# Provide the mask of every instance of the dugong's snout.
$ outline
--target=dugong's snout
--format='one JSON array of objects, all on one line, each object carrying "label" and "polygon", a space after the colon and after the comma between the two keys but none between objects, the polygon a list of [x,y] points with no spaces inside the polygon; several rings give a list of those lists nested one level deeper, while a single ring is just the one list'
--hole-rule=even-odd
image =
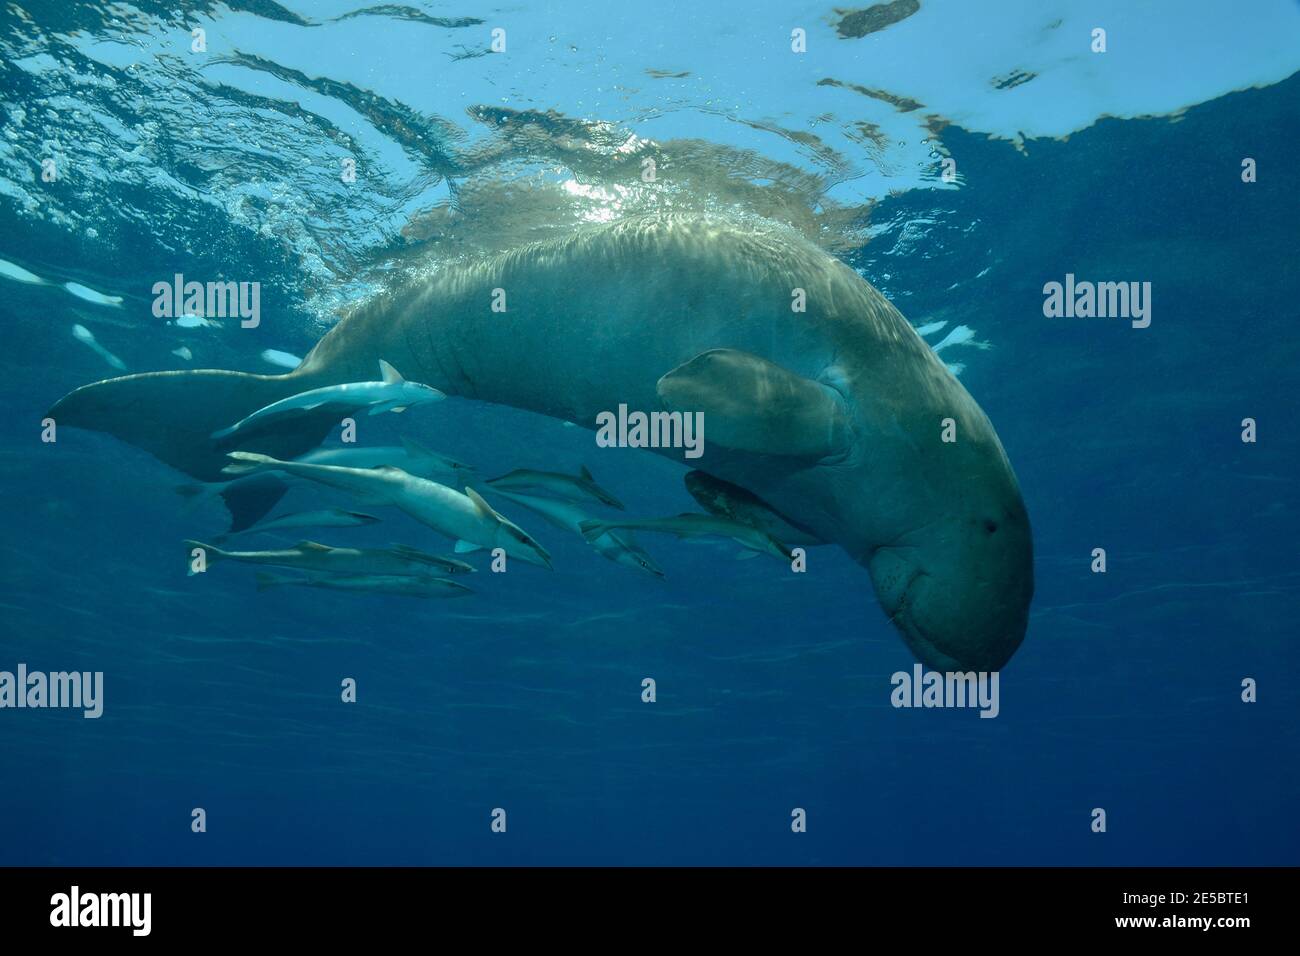
[{"label": "dugong's snout", "polygon": [[915,656],[928,667],[945,671],[995,671],[1004,666],[1022,643],[1027,627],[1029,606],[1033,592],[1032,539],[1024,506],[1018,499],[1008,508],[946,518],[871,554],[867,562],[879,601]]}]

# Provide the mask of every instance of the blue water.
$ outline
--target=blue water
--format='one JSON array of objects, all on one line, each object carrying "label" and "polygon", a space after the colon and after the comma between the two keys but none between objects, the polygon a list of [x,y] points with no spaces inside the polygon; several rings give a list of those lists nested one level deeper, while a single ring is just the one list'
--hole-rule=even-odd
[{"label": "blue water", "polygon": [[[888,149],[896,107],[869,96],[836,100],[836,123],[879,118],[882,142],[822,137],[820,76],[883,90],[887,70],[832,32],[820,7],[800,13],[815,43],[836,44],[836,66],[808,65],[778,108],[762,100],[790,28],[766,3],[713,45],[664,12],[639,50],[626,17],[607,24],[526,3],[515,13],[416,3],[347,16],[347,4],[198,4],[183,14],[140,1],[133,5],[52,4],[1,14],[0,257],[48,280],[44,286],[1,277],[0,669],[104,671],[104,716],[92,721],[71,710],[0,710],[0,863],[39,864],[1294,864],[1300,861],[1296,620],[1300,605],[1296,192],[1300,48],[1290,34],[1291,69],[1145,116],[1101,118],[1063,134],[1015,136],[939,122],[920,167]],[[391,271],[541,236],[654,203],[741,204],[806,224],[914,321],[972,328],[976,341],[941,352],[995,424],[1021,483],[1034,530],[1036,593],[1027,640],[1001,675],[1001,714],[891,708],[889,676],[913,660],[878,608],[863,571],[835,548],[816,548],[807,575],[770,560],[734,561],[735,546],[643,536],[667,578],[663,582],[602,560],[577,538],[522,515],[557,565],[474,575],[475,597],[443,602],[298,589],[254,590],[252,569],[228,564],[187,578],[183,540],[223,530],[218,506],[191,508],[173,489],[187,478],[110,436],[68,429],[42,444],[40,419],[67,390],[117,373],[70,332],[79,323],[132,371],[190,367],[272,372],[264,348],[304,354],[345,305],[382,289]],[[694,511],[677,462],[634,450],[595,449],[590,432],[527,413],[451,398],[437,406],[365,420],[365,441],[388,445],[405,433],[485,471],[587,466],[638,515]],[[179,329],[151,316],[150,288],[175,274],[262,282],[259,328]],[[1152,324],[1044,317],[1042,285],[1066,275],[1153,283]],[[379,526],[303,534],[330,542],[447,548],[431,531],[387,510]],[[665,184],[643,193],[621,150],[632,136],[666,142]],[[1164,75],[1171,102],[1212,65],[1210,57]],[[209,24],[207,61],[186,60],[189,25]],[[88,303],[59,287],[70,280],[123,300],[119,306]],[[523,64],[486,50],[500,17]],[[296,489],[280,511],[346,502]],[[1273,57],[1284,37],[1233,27]],[[957,157],[960,183],[944,189],[941,157]],[[338,177],[346,156],[358,159],[359,186]],[[339,701],[344,677],[358,681],[358,702]],[[1241,158],[1257,160],[1258,182],[1242,183]],[[490,832],[492,809],[508,811],[507,833]],[[40,160],[53,156],[60,176],[42,183]],[[194,807],[207,811],[207,833],[190,832]],[[807,833],[790,831],[794,807],[807,810]],[[1242,679],[1258,681],[1258,702],[1241,701]],[[1106,574],[1089,571],[1096,547],[1107,550]],[[1258,441],[1240,440],[1245,417],[1257,419]],[[657,702],[641,702],[644,677],[657,681]],[[1091,831],[1093,808],[1106,809],[1107,832]],[[740,57],[751,39],[769,68]],[[760,92],[736,103],[747,72]],[[1049,123],[1051,98],[1026,113]]]}]

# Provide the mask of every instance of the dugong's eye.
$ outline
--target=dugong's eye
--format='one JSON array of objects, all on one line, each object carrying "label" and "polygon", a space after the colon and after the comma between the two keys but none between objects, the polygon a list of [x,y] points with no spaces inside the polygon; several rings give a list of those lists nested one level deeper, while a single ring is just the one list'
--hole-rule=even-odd
[{"label": "dugong's eye", "polygon": [[996,532],[998,528],[998,526],[996,522],[990,519],[984,519],[984,528],[988,534],[992,534]]}]

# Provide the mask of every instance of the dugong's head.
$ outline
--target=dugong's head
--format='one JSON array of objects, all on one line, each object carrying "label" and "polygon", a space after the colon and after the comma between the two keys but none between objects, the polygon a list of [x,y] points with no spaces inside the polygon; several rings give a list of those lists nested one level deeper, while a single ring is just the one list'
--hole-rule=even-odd
[{"label": "dugong's head", "polygon": [[1028,517],[1016,478],[997,438],[983,413],[967,398],[969,406],[956,414],[954,441],[942,442],[938,416],[934,420],[933,443],[929,434],[909,443],[918,460],[907,505],[901,532],[863,554],[880,603],[917,658],[930,667],[946,671],[996,671],[1008,661],[1024,639],[1033,589],[1032,539]]},{"label": "dugong's head", "polygon": [[[1008,661],[1023,640],[1033,588],[1032,545],[1027,515],[1015,476],[991,424],[974,400],[895,311],[883,313],[905,331],[890,342],[842,349],[843,357],[860,359],[826,367],[814,381],[755,354],[731,349],[707,350],[663,376],[657,386],[660,399],[671,410],[702,410],[714,442],[734,451],[765,455],[754,474],[727,472],[726,479],[754,491],[741,520],[754,525],[754,512],[769,507],[814,532],[817,540],[840,544],[869,569],[879,601],[918,659],[939,670],[996,670]],[[764,481],[764,466],[780,477]],[[800,463],[773,467],[771,461]]]}]

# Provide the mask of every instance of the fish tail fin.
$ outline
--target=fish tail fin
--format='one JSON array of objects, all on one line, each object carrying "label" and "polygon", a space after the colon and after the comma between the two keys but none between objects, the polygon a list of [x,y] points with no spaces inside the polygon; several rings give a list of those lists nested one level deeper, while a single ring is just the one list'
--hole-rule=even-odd
[{"label": "fish tail fin", "polygon": [[600,537],[611,529],[608,522],[593,520],[581,521],[579,525],[579,530],[586,541],[591,542]]},{"label": "fish tail fin", "polygon": [[[108,379],[78,388],[60,399],[47,414],[60,425],[103,431],[140,448],[195,478],[217,481],[226,462],[224,452],[210,436],[262,407],[303,390],[306,376],[297,372],[280,375],[263,375],[221,370],[151,372]],[[265,432],[250,437],[241,447],[290,459],[315,447],[336,423],[332,414],[295,421],[293,428]]]},{"label": "fish tail fin", "polygon": [[204,560],[207,565],[211,565],[217,561],[228,556],[227,552],[216,546],[195,540],[188,539],[183,542],[189,550],[199,549],[204,552]]}]

